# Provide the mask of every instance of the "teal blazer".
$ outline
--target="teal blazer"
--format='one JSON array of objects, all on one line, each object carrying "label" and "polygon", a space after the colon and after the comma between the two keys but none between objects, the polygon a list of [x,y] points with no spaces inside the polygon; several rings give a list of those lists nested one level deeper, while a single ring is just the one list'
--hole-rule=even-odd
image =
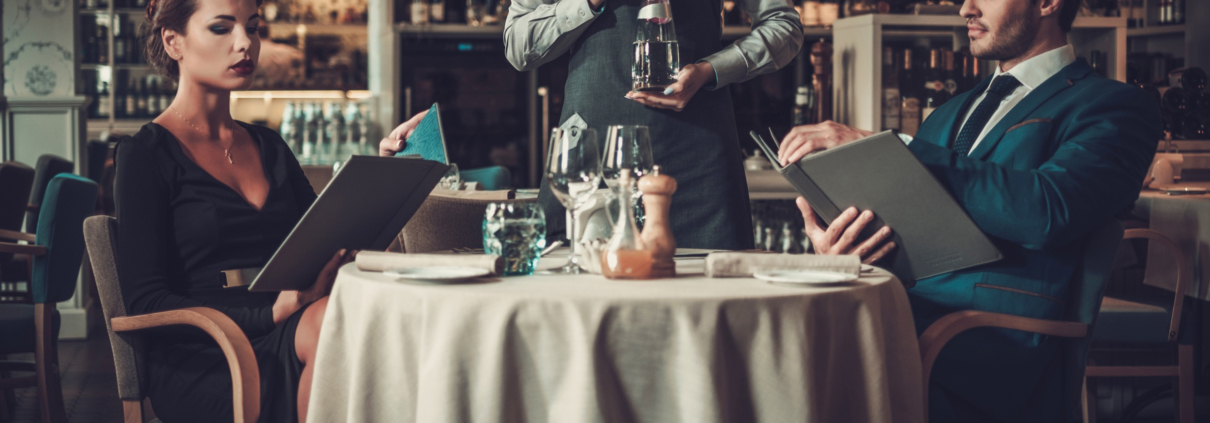
[{"label": "teal blazer", "polygon": [[[976,106],[973,101],[988,88],[989,78],[970,91],[956,96],[930,115],[908,147],[1001,250],[1004,259],[991,264],[920,280],[909,292],[919,332],[947,312],[972,309],[1046,319],[1063,318],[1071,280],[1081,261],[1081,241],[1092,229],[1132,208],[1162,133],[1159,104],[1139,88],[1099,76],[1082,60],[1077,60],[1032,91],[992,128],[967,157],[950,150],[967,111]],[[957,337],[938,360],[930,395],[932,420],[1056,421],[1060,416],[1057,348],[1043,336],[988,329]],[[939,398],[931,398],[940,389]]]}]

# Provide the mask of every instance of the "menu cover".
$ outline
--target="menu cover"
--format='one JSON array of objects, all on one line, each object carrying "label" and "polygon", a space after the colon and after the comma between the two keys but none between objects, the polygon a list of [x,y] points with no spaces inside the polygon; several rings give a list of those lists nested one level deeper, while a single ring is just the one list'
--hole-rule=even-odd
[{"label": "menu cover", "polygon": [[874,211],[875,218],[860,235],[863,240],[885,225],[892,227],[892,239],[898,246],[886,260],[892,272],[910,288],[917,280],[1001,260],[1002,255],[945,189],[917,159],[893,131],[887,131],[836,147],[808,155],[797,163],[782,167],[777,161],[776,151],[756,132],[752,130],[751,135],[770,158],[774,168],[794,186],[810,204],[815,213],[826,223],[833,221],[848,207]]},{"label": "menu cover", "polygon": [[403,150],[397,153],[396,156],[418,156],[423,159],[438,162],[444,164],[449,164],[445,141],[439,113],[438,103],[434,103],[425,116],[407,139]]},{"label": "menu cover", "polygon": [[[249,288],[250,291],[273,291],[306,289],[314,283],[316,276],[339,249],[372,250],[385,250],[420,206],[428,197],[449,167],[433,161],[408,158],[365,156],[355,155],[341,167],[257,276]],[[390,185],[390,189],[383,190],[384,184]]]}]

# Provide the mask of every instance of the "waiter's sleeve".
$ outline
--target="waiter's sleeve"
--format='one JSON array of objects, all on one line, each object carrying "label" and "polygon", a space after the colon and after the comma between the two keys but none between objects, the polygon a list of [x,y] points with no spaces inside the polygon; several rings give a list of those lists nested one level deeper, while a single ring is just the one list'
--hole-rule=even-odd
[{"label": "waiter's sleeve", "polygon": [[505,23],[504,38],[507,59],[518,71],[527,71],[553,60],[570,49],[572,44],[601,11],[593,9],[587,0],[513,0]]},{"label": "waiter's sleeve", "polygon": [[740,6],[750,16],[754,17],[751,33],[720,51],[703,59],[714,67],[716,76],[715,85],[706,87],[713,90],[731,83],[742,82],[763,74],[770,73],[785,66],[798,54],[803,42],[803,33],[799,15],[788,0],[740,0]]}]

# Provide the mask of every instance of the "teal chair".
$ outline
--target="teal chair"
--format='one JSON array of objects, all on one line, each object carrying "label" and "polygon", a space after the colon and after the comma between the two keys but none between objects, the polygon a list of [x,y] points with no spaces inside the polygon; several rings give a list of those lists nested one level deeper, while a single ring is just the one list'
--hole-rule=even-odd
[{"label": "teal chair", "polygon": [[39,409],[42,422],[65,422],[57,349],[59,317],[55,304],[72,298],[75,291],[85,247],[83,232],[83,220],[93,213],[98,192],[96,183],[83,177],[71,174],[59,174],[50,180],[39,208],[37,231],[33,234],[6,230],[0,231],[0,238],[11,242],[0,242],[0,253],[26,254],[33,256],[33,270],[30,287],[34,304],[0,304],[0,355],[34,352],[34,362],[0,361],[0,371],[34,372],[34,376],[17,377],[0,380],[0,389],[36,386],[39,397]]},{"label": "teal chair", "polygon": [[481,187],[486,191],[493,191],[507,189],[511,187],[511,173],[507,168],[500,166],[492,166],[483,168],[470,169],[460,172],[460,177],[463,182],[478,182]]},{"label": "teal chair", "polygon": [[919,338],[919,344],[922,361],[926,416],[930,372],[937,357],[946,343],[955,336],[967,330],[983,327],[1011,329],[1048,335],[1062,338],[1061,350],[1064,370],[1063,387],[1064,402],[1073,418],[1082,404],[1085,421],[1090,423],[1088,402],[1084,396],[1084,379],[1091,334],[1094,330],[1106,285],[1109,279],[1114,257],[1123,238],[1123,224],[1117,220],[1113,220],[1096,229],[1085,238],[1085,245],[1081,267],[1073,277],[1069,304],[1073,304],[1063,321],[1046,320],[974,310],[966,310],[946,315],[929,326]]}]

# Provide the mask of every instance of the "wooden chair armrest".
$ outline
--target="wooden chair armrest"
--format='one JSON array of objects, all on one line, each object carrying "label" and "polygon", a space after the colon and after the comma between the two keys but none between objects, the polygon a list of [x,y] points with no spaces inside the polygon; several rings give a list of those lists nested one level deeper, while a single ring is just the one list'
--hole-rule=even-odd
[{"label": "wooden chair armrest", "polygon": [[1087,336],[1089,330],[1088,325],[1077,322],[1058,321],[1037,319],[1005,314],[973,310],[967,310],[952,313],[942,317],[927,328],[918,340],[922,362],[923,379],[925,396],[927,395],[931,370],[935,360],[942,349],[953,337],[967,330],[982,327],[994,327],[1018,330],[1055,336],[1075,338]]},{"label": "wooden chair armrest", "polygon": [[135,316],[117,317],[109,319],[113,332],[125,332],[172,325],[189,325],[203,330],[218,343],[227,360],[232,378],[233,387],[234,421],[238,423],[252,423],[258,421],[260,409],[260,394],[259,371],[255,355],[246,336],[230,317],[214,309],[206,307],[192,307]]},{"label": "wooden chair armrest", "polygon": [[36,238],[35,234],[21,232],[15,231],[10,230],[0,229],[0,239],[4,239],[16,241],[20,241],[35,242]]},{"label": "wooden chair armrest", "polygon": [[1184,298],[1188,293],[1191,282],[1186,279],[1192,278],[1192,261],[1188,260],[1179,246],[1168,237],[1157,231],[1150,229],[1130,229],[1125,231],[1123,239],[1147,239],[1153,242],[1149,245],[1158,245],[1174,258],[1177,264],[1176,273],[1176,283],[1173,291],[1176,293],[1170,317],[1170,329],[1168,335],[1168,341],[1174,341],[1178,338],[1180,321],[1183,306]]},{"label": "wooden chair armrest", "polygon": [[46,255],[46,246],[26,244],[19,244],[0,242],[0,253],[25,254],[37,256]]}]

